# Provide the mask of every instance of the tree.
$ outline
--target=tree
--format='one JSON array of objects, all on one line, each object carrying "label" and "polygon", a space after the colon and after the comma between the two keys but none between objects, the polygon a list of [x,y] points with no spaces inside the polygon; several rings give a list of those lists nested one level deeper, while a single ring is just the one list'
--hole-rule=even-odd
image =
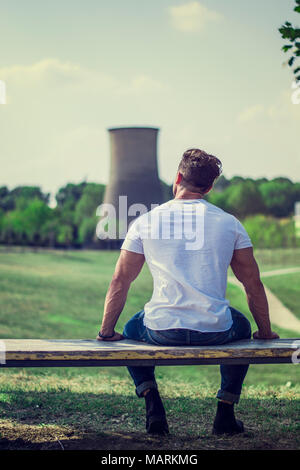
[{"label": "tree", "polygon": [[292,192],[293,190],[293,194],[294,206],[296,202],[300,201],[300,182],[296,183],[293,184]]},{"label": "tree", "polygon": [[219,191],[214,189],[210,192],[209,192],[207,196],[205,196],[205,199],[212,204],[217,206],[225,211],[230,211],[230,209],[227,202],[227,192],[226,190],[222,191]]},{"label": "tree", "polygon": [[38,200],[42,201],[46,204],[48,204],[49,200],[49,192],[48,194],[44,194],[39,187],[33,186],[20,186],[15,188],[10,192],[10,196],[12,197],[15,202],[15,206],[16,208],[18,204],[18,201],[22,201],[23,204],[19,203],[19,207],[22,205],[22,207],[26,207],[24,206],[30,201],[39,199]]},{"label": "tree", "polygon": [[67,208],[71,210],[74,210],[77,203],[81,197],[85,187],[86,187],[87,183],[85,182],[81,182],[83,183],[77,184],[69,183],[65,186],[59,189],[58,193],[56,195],[56,199],[58,207],[62,207]]},{"label": "tree", "polygon": [[21,210],[14,210],[12,211],[6,212],[2,218],[1,225],[1,242],[9,244],[27,244],[28,240],[25,232],[24,215]]},{"label": "tree", "polygon": [[293,188],[293,183],[286,178],[276,178],[266,183],[259,184],[259,191],[264,201],[264,203],[268,213],[276,217],[285,217],[291,215],[294,209],[295,195]]},{"label": "tree", "polygon": [[244,182],[246,180],[243,177],[239,176],[235,176],[231,178],[230,183],[232,185],[236,184],[240,184]]},{"label": "tree", "polygon": [[1,233],[3,221],[5,215],[3,209],[2,210],[0,206],[0,233]]},{"label": "tree", "polygon": [[224,175],[220,175],[220,176],[216,181],[214,184],[213,189],[216,191],[222,191],[227,188],[230,184],[230,182]]},{"label": "tree", "polygon": [[52,218],[52,209],[44,202],[38,199],[33,199],[22,212],[23,220],[23,230],[27,237],[29,242],[33,244],[40,244],[42,236],[41,230],[43,225]]},{"label": "tree", "polygon": [[259,213],[263,213],[265,209],[264,203],[256,184],[253,181],[247,180],[240,183],[236,183],[230,186],[225,190],[227,210],[232,213],[236,216],[242,218],[246,216]]},{"label": "tree", "polygon": [[293,219],[279,219],[269,216],[265,216],[261,214],[251,216],[244,219],[243,224],[249,235],[254,247],[257,248],[268,248],[289,247],[293,247],[297,246],[297,240],[295,230],[295,225]]},{"label": "tree", "polygon": [[46,203],[39,199],[34,199],[29,202],[25,208],[19,208],[5,213],[1,222],[1,241],[10,244],[39,244],[41,240],[41,231],[42,227],[52,216],[52,211]]},{"label": "tree", "polygon": [[0,186],[0,207],[3,211],[7,212],[5,211],[13,210],[15,206],[13,198],[10,195],[10,193],[7,187],[6,186],[2,186],[1,188]]},{"label": "tree", "polygon": [[104,195],[105,187],[103,184],[91,183],[87,183],[84,189],[80,198],[75,207],[74,221],[79,226],[84,218],[96,216],[96,210],[98,206],[102,203]]},{"label": "tree", "polygon": [[[287,63],[292,68],[300,55],[300,28],[293,26],[290,22],[286,21],[285,24],[280,27],[279,30],[283,39],[289,40],[289,43],[284,45],[281,49],[286,53],[291,53],[290,57]],[[298,64],[293,70],[295,77],[295,81],[298,82],[300,81],[300,67]],[[294,12],[300,13],[300,0],[295,0],[296,4],[294,8]]]},{"label": "tree", "polygon": [[97,238],[96,235],[96,228],[98,220],[99,219],[95,216],[93,217],[87,217],[83,219],[79,227],[78,232],[78,237],[79,241],[83,246],[87,246],[87,247],[92,245],[96,242]]},{"label": "tree", "polygon": [[60,225],[59,228],[57,236],[57,242],[61,245],[66,246],[64,247],[69,247],[72,245],[73,239],[73,231],[71,226],[64,224],[62,225]]},{"label": "tree", "polygon": [[57,243],[58,236],[60,232],[61,222],[59,218],[58,219],[57,214],[54,209],[52,212],[52,217],[44,223],[43,224],[40,230],[41,241],[42,245],[53,247],[57,246],[58,241]]},{"label": "tree", "polygon": [[49,200],[49,194],[44,194],[39,187],[33,186],[21,186],[17,187],[10,191],[8,189],[5,185],[0,188],[0,206],[5,212],[10,211],[16,209],[22,209],[26,207],[30,201],[34,199],[38,199],[48,204]]}]

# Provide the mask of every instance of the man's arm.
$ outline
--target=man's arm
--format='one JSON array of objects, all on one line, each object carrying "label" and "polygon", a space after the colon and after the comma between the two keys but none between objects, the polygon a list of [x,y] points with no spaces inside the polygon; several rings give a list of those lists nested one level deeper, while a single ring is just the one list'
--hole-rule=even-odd
[{"label": "man's arm", "polygon": [[253,337],[259,339],[274,339],[279,337],[276,333],[272,332],[270,323],[268,302],[263,284],[261,281],[260,276],[259,269],[253,253],[253,247],[235,250],[231,262],[231,267],[236,277],[244,286],[247,297],[249,308],[258,327],[258,331],[253,334]]},{"label": "man's arm", "polygon": [[[131,284],[139,274],[143,266],[145,260],[144,255],[124,250],[122,249],[108,290],[106,296],[104,308],[104,313],[100,333],[104,336],[112,336],[104,341],[113,341],[122,339],[123,336],[115,332],[114,328],[123,309],[125,304],[129,288]],[[104,340],[100,336],[96,336],[98,340]]]}]

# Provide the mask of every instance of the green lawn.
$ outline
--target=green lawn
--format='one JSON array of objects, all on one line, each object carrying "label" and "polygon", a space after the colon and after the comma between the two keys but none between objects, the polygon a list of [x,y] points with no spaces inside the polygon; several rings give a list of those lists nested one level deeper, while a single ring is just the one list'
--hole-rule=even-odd
[{"label": "green lawn", "polygon": [[300,266],[300,248],[285,248],[281,249],[255,249],[255,256],[261,269],[266,271],[272,269]]},{"label": "green lawn", "polygon": [[276,295],[286,307],[292,311],[294,315],[300,318],[300,301],[299,297],[300,293],[300,273],[294,273],[292,274],[285,274],[280,276],[264,277],[263,280],[264,284],[272,291],[273,291]]},{"label": "green lawn", "polygon": [[[213,366],[157,367],[157,378],[169,418],[171,436],[160,440],[147,436],[144,431],[144,404],[136,396],[126,368],[7,369],[0,372],[0,448],[69,448],[136,448],[189,449],[238,449],[299,448],[300,374],[300,366],[292,365],[252,365],[247,375],[242,398],[237,410],[247,429],[246,434],[234,438],[211,436],[210,430],[215,409],[215,395],[219,385],[219,367]],[[8,252],[0,247],[0,338],[95,338],[99,328],[105,295],[119,252],[68,251],[13,249]],[[146,266],[131,288],[126,305],[117,326],[119,332],[127,320],[142,307],[151,296],[152,281]],[[229,285],[227,296],[233,306],[248,316],[255,330],[243,293],[238,287]],[[278,261],[273,251],[274,267],[294,266],[292,253],[286,254],[279,251]],[[261,270],[269,270],[271,255],[261,252],[258,257]],[[286,293],[290,303],[291,275],[286,275],[282,296]],[[281,337],[296,337],[295,333],[274,327]],[[292,311],[299,311],[299,302],[294,294]],[[293,290],[298,291],[295,279]]]}]

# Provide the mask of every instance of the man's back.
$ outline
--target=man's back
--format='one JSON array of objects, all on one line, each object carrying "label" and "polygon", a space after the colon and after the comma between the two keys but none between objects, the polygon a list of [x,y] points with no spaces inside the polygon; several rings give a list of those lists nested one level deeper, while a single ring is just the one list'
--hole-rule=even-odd
[{"label": "man's back", "polygon": [[[180,346],[221,344],[251,338],[251,326],[247,318],[231,306],[225,298],[228,268],[230,264],[234,273],[244,286],[250,311],[258,327],[258,331],[253,334],[254,338],[266,339],[279,338],[271,329],[267,300],[249,237],[239,221],[234,217],[202,199],[211,189],[215,180],[221,175],[222,165],[218,158],[199,149],[190,149],[183,153],[173,184],[174,200],[164,204],[135,220],[127,234],[106,296],[102,324],[97,339],[103,341],[116,341],[125,338],[152,344]],[[213,434],[234,434],[244,432],[243,422],[235,419],[233,405],[239,401],[243,383],[249,364],[232,365],[221,364],[221,386],[217,394],[218,406],[213,426]],[[168,427],[165,411],[157,387],[155,376],[155,366],[138,366],[127,367],[135,385],[137,396],[146,398],[146,429],[148,433],[168,434]],[[152,299],[127,322],[121,335],[113,329],[124,307],[130,286],[140,272],[146,259],[153,276],[154,288]]]},{"label": "man's back", "polygon": [[224,331],[231,327],[232,321],[228,302],[225,298],[227,279],[227,272],[234,250],[253,246],[245,230],[236,218],[202,199],[174,199],[139,217],[130,228],[122,248],[143,254],[153,277],[153,294],[151,299],[145,306],[145,326],[155,330],[183,328],[205,332],[210,331]]}]

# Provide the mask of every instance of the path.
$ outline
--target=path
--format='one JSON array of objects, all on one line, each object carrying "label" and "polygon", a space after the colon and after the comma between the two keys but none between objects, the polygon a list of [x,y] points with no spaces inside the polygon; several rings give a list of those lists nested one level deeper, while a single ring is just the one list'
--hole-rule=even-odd
[{"label": "path", "polygon": [[[275,324],[282,328],[295,331],[300,332],[300,320],[286,307],[282,303],[266,286],[264,286],[269,305],[271,323]],[[281,275],[293,273],[300,272],[300,267],[296,267],[294,268],[286,268],[263,272],[261,272],[261,277],[267,277],[277,275]],[[228,282],[237,286],[244,289],[242,284],[233,276],[228,277]]]}]

